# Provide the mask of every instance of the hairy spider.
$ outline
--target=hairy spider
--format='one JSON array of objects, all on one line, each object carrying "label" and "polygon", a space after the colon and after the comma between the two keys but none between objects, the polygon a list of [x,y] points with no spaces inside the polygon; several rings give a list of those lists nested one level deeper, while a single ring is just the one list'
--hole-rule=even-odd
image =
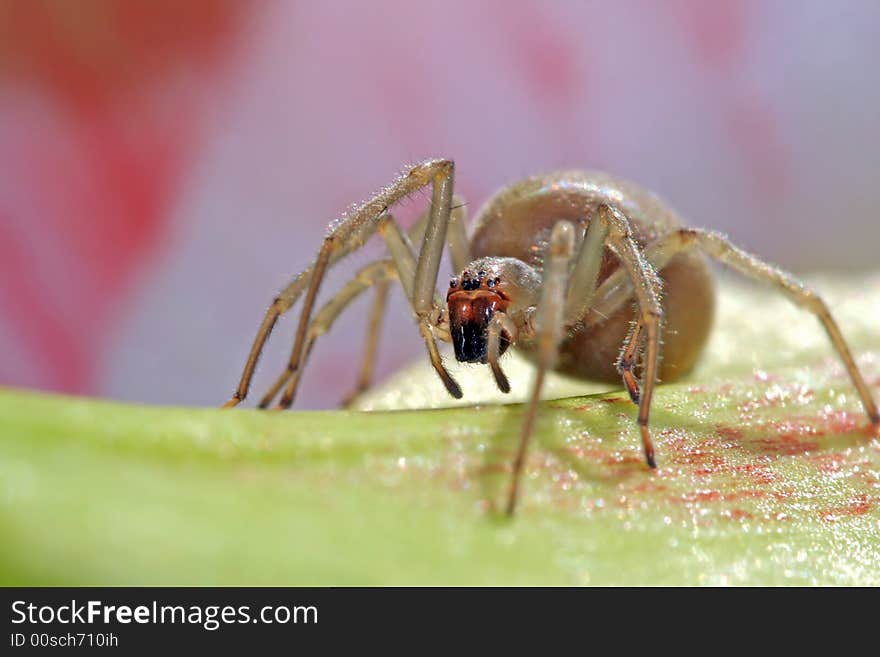
[{"label": "hairy spider", "polygon": [[[470,240],[466,233],[464,204],[453,196],[454,163],[448,159],[428,159],[415,165],[330,227],[316,259],[274,299],[257,333],[237,390],[224,407],[235,406],[246,397],[260,352],[277,319],[305,293],[293,350],[286,369],[258,404],[265,409],[284,387],[277,409],[291,406],[307,359],[314,342],[358,295],[374,285],[378,292],[369,323],[366,353],[355,393],[369,385],[389,281],[399,280],[414,312],[432,364],[451,396],[462,398],[462,390],[444,366],[435,340],[452,342],[457,361],[488,364],[500,389],[506,393],[511,388],[498,359],[513,344],[533,360],[537,368],[514,462],[506,511],[513,514],[526,452],[533,431],[542,385],[548,368],[591,380],[614,381],[620,375],[638,411],[638,420],[647,466],[656,467],[648,417],[657,380],[673,380],[691,370],[708,336],[714,308],[713,282],[705,254],[752,278],[767,281],[818,318],[847,369],[874,429],[880,426],[878,408],[837,325],[822,299],[793,276],[743,251],[718,232],[684,227],[674,211],[645,189],[599,172],[567,171],[531,177],[498,191],[478,213]],[[327,268],[361,246],[378,229],[391,255],[366,265],[311,319],[315,299]],[[407,235],[388,212],[398,201],[429,185],[432,189],[431,205]],[[447,244],[457,274],[451,281],[444,301],[435,289],[442,253]],[[660,365],[661,335],[665,351]],[[421,243],[417,257],[412,243]]]}]

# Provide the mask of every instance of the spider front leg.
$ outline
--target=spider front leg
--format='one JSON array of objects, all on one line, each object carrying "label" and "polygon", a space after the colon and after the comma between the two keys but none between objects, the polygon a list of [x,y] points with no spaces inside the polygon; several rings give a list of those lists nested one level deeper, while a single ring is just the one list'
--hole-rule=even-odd
[{"label": "spider front leg", "polygon": [[[400,281],[407,299],[411,301],[414,293],[416,263],[411,242],[402,232],[391,214],[387,213],[379,219],[379,232],[385,241],[391,258],[368,264],[318,312],[307,330],[302,355],[295,369],[291,369],[290,364],[261,401],[259,407],[266,408],[282,386],[287,385],[285,393],[292,400],[295,396],[306,364],[315,340],[329,330],[340,314],[365,290],[378,284],[383,284],[395,277]],[[419,239],[427,228],[428,213],[411,229],[411,235]],[[280,403],[276,408],[281,409],[286,407]]]},{"label": "spider front leg", "polygon": [[[375,277],[370,274],[371,265],[367,265],[339,292],[326,305],[318,314],[307,330],[306,345],[303,350],[303,355],[295,368],[289,364],[258,403],[258,408],[267,408],[281,389],[287,384],[291,400],[294,399],[313,341],[329,329],[340,313],[356,298],[369,287],[376,285],[380,287],[387,287],[387,277]],[[417,241],[422,239],[430,214],[426,212],[411,229],[408,237],[401,233],[392,215],[387,213],[380,217],[377,226],[392,256],[391,260],[376,261],[392,264],[404,288],[407,298],[411,298],[415,264],[410,238]],[[380,298],[373,308],[369,328],[368,350],[371,348],[369,342],[373,342],[372,350],[378,338],[379,325],[384,308],[384,299]],[[369,350],[365,359],[365,366],[373,359]]]},{"label": "spider front leg", "polygon": [[518,332],[515,324],[505,313],[496,313],[488,325],[487,354],[487,360],[499,390],[505,394],[510,392],[510,384],[500,365],[499,361],[502,350],[502,340],[511,345],[517,341]]},{"label": "spider front leg", "polygon": [[546,373],[555,364],[559,343],[566,329],[578,322],[573,319],[583,310],[582,298],[594,299],[599,266],[593,263],[599,260],[606,241],[616,253],[622,264],[622,268],[635,287],[639,311],[639,320],[646,337],[644,373],[644,390],[639,399],[638,419],[646,461],[650,468],[656,468],[654,448],[649,429],[650,407],[657,378],[662,312],[659,297],[661,282],[654,269],[645,260],[631,233],[629,222],[621,212],[606,205],[600,205],[593,215],[569,280],[568,268],[574,245],[574,227],[565,221],[555,224],[551,235],[540,299],[534,317],[537,347],[537,367],[530,400],[513,469],[511,489],[507,507],[507,515],[512,515],[515,509],[522,469],[527,448],[534,426],[541,390]]},{"label": "spider front leg", "polygon": [[[434,251],[442,252],[451,205],[454,164],[447,159],[430,159],[419,163],[354,210],[331,229],[312,265],[297,276],[273,302],[266,314],[252,346],[238,388],[224,407],[235,406],[246,397],[259,356],[266,341],[279,316],[288,310],[305,291],[304,302],[288,367],[289,372],[295,372],[302,357],[308,325],[317,294],[327,269],[349,253],[360,247],[375,232],[378,219],[391,207],[403,198],[430,184],[434,188],[430,222],[422,248],[423,253],[428,250],[428,264],[434,263]],[[287,392],[296,387],[289,384],[281,404],[286,407],[292,403],[292,395]],[[430,309],[423,309],[419,317],[430,315]],[[421,278],[430,279],[430,272],[426,271]],[[439,267],[439,254],[434,265]]]},{"label": "spider front leg", "polygon": [[[364,347],[364,355],[355,386],[342,400],[341,407],[348,407],[359,395],[368,390],[372,382],[383,318],[386,310],[388,293],[390,286],[388,280],[376,285],[375,299],[371,307]],[[454,194],[447,236],[454,270],[460,271],[471,261],[466,229],[466,203],[460,195]],[[426,211],[408,234],[411,243],[421,243],[430,213]]]},{"label": "spider front leg", "polygon": [[435,174],[434,183],[432,188],[431,219],[427,228],[417,264],[412,302],[419,323],[419,327],[427,348],[432,365],[449,393],[458,400],[462,397],[461,388],[444,366],[437,347],[434,327],[440,318],[436,312],[434,298],[438,273],[446,236],[447,227],[452,208],[453,192],[453,166],[450,160],[444,170]]},{"label": "spider front leg", "polygon": [[[430,215],[417,265],[412,301],[433,366],[451,394],[458,399],[462,396],[461,389],[442,364],[432,329],[432,312],[435,308],[434,295],[438,270],[445,242],[447,228],[452,206],[452,196],[454,164],[449,160],[434,160],[424,162],[412,169],[408,175],[384,192],[392,197],[382,207],[382,212],[405,195],[430,183],[432,187],[432,197]],[[335,247],[335,231],[326,240],[317,260],[317,264],[306,296],[294,346],[289,363],[289,369],[296,372],[303,352],[307,327],[313,303],[325,271],[330,253]],[[279,408],[287,408],[292,404],[296,388],[296,379],[290,380],[279,402]],[[358,211],[351,220],[369,221],[376,219]],[[348,225],[347,221],[336,230],[340,231]],[[409,277],[402,274],[401,281],[408,281]]]},{"label": "spider front leg", "polygon": [[540,296],[533,318],[534,324],[537,364],[530,398],[521,431],[519,444],[513,464],[510,490],[506,510],[507,515],[513,515],[518,497],[518,492],[528,446],[533,433],[539,405],[541,392],[547,371],[553,367],[558,355],[558,346],[563,336],[565,296],[569,275],[568,270],[574,247],[574,226],[566,221],[560,221],[554,225],[549,241]]}]

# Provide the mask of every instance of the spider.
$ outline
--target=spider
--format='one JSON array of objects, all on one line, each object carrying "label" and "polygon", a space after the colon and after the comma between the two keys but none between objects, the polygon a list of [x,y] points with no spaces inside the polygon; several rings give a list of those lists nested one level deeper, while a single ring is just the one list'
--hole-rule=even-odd
[{"label": "spider", "polygon": [[[516,508],[525,456],[533,431],[546,372],[552,369],[589,380],[622,381],[638,410],[637,420],[648,467],[656,468],[649,418],[655,383],[680,378],[693,367],[710,332],[714,305],[713,282],[706,255],[750,277],[768,282],[819,319],[847,370],[875,431],[880,424],[880,412],[825,301],[793,276],[740,249],[719,232],[685,227],[673,210],[644,188],[599,172],[567,171],[529,177],[500,190],[479,211],[468,239],[463,200],[453,195],[454,162],[440,158],[420,161],[330,227],[315,260],[276,297],[266,313],[249,354],[237,390],[224,407],[233,407],[245,399],[262,348],[278,318],[305,294],[293,349],[286,368],[258,405],[266,409],[283,389],[277,408],[291,407],[312,345],[358,295],[375,285],[377,294],[369,322],[365,356],[355,393],[368,387],[389,283],[397,278],[410,304],[433,367],[452,397],[462,398],[461,388],[444,366],[436,341],[452,342],[457,361],[488,364],[501,392],[511,390],[499,358],[513,344],[535,363],[536,370],[513,464],[506,511],[511,516]],[[365,266],[312,318],[316,297],[327,269],[364,244],[377,230],[385,240],[389,255]],[[401,230],[390,211],[402,199],[430,185],[431,205],[408,233]],[[441,257],[446,246],[457,274],[450,280],[445,299],[435,293]]]}]

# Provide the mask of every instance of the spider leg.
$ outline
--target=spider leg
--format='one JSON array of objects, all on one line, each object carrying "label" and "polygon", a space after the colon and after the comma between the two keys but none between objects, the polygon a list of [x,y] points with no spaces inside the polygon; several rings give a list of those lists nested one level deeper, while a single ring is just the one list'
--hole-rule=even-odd
[{"label": "spider leg", "polygon": [[[368,331],[365,341],[364,356],[355,387],[343,399],[341,406],[346,408],[359,395],[368,389],[372,381],[382,322],[386,308],[389,282],[376,283],[376,294],[368,322]],[[466,203],[461,196],[454,194],[448,232],[448,244],[454,269],[461,270],[471,261],[466,231]],[[411,242],[416,243],[422,240],[429,215],[426,211],[408,235]]]},{"label": "spider leg", "polygon": [[473,260],[470,251],[470,247],[466,229],[467,215],[466,202],[460,195],[454,194],[452,202],[452,206],[447,237],[453,270],[458,273],[464,270]]},{"label": "spider leg", "polygon": [[437,277],[446,235],[449,218],[451,213],[454,167],[452,161],[446,160],[443,166],[433,174],[431,216],[425,235],[417,264],[413,296],[413,308],[417,316],[421,333],[425,341],[432,365],[450,394],[458,400],[463,396],[460,387],[443,365],[437,346],[433,327],[439,324],[440,319],[435,311],[436,305],[434,298]]},{"label": "spider leg", "polygon": [[515,324],[506,314],[500,313],[494,315],[488,326],[487,359],[499,390],[504,393],[510,393],[510,384],[500,365],[499,360],[501,352],[501,341],[503,337],[509,345],[516,342],[518,332]]},{"label": "spider leg", "polygon": [[591,306],[596,293],[598,277],[605,245],[608,237],[609,227],[607,221],[597,220],[595,211],[592,218],[588,225],[583,240],[580,245],[568,287],[565,306],[565,320],[567,325],[571,326],[579,323]]},{"label": "spider leg", "polygon": [[634,404],[639,405],[641,392],[638,380],[633,372],[636,363],[636,359],[642,344],[642,339],[644,334],[643,325],[641,320],[636,320],[633,325],[618,359],[617,368],[621,375],[630,397]]},{"label": "spider leg", "polygon": [[[311,265],[297,275],[272,301],[258,330],[247,359],[237,389],[231,398],[224,404],[223,408],[234,407],[246,398],[255,369],[263,348],[278,319],[294,305],[310,283],[317,261],[313,261]],[[353,232],[345,246],[332,253],[328,264],[333,265],[347,255],[358,248],[372,236],[376,229],[375,225],[365,222],[358,230]]]},{"label": "spider leg", "polygon": [[[364,348],[364,358],[354,389],[346,395],[342,402],[343,407],[349,406],[354,399],[369,388],[373,380],[373,372],[376,362],[376,353],[379,347],[379,337],[382,327],[382,319],[385,315],[385,309],[387,304],[389,283],[376,284],[376,296],[370,316]],[[467,220],[467,210],[465,200],[457,194],[452,195],[452,212],[449,218],[449,251],[452,256],[452,267],[464,269],[471,260],[466,228]],[[408,234],[411,243],[421,242],[424,237],[430,210],[424,213]]]},{"label": "spider leg", "polygon": [[[293,349],[290,359],[290,369],[295,372],[302,356],[308,324],[313,304],[325,272],[330,253],[337,248],[336,241],[357,228],[358,222],[374,221],[390,206],[408,194],[430,183],[433,187],[430,215],[417,266],[412,301],[433,366],[451,394],[457,398],[461,398],[461,389],[442,364],[431,327],[436,320],[434,296],[437,274],[446,236],[447,227],[452,204],[453,164],[450,160],[428,160],[417,165],[408,174],[381,192],[378,197],[387,196],[380,207],[373,207],[374,199],[357,210],[349,219],[338,226],[326,239],[317,259],[315,269],[306,295]],[[287,408],[292,404],[298,379],[292,377],[279,401],[279,408]],[[401,272],[401,282],[406,286],[410,278]]]},{"label": "spider leg", "polygon": [[[317,293],[327,269],[349,253],[360,247],[375,231],[378,218],[389,208],[405,197],[430,184],[434,189],[431,213],[431,239],[424,239],[423,250],[430,245],[430,254],[442,250],[450,208],[454,164],[448,159],[428,159],[417,164],[367,201],[356,207],[331,228],[311,266],[297,276],[275,300],[268,310],[260,327],[249,355],[238,388],[224,407],[235,406],[246,397],[257,361],[267,338],[279,316],[288,310],[305,291],[305,297],[290,361],[295,369],[302,354],[306,332]],[[430,314],[431,299],[423,311],[426,320]],[[439,242],[439,250],[434,247],[434,242]],[[426,274],[422,277],[428,281],[431,277]],[[435,261],[433,257],[428,260],[429,265]],[[439,266],[439,252],[435,262]]]},{"label": "spider leg", "polygon": [[[407,299],[412,300],[412,281],[415,269],[415,259],[412,255],[413,249],[412,244],[422,241],[430,215],[430,210],[426,210],[420,217],[404,238],[390,214],[378,221],[378,229],[392,252],[396,252],[401,267],[406,268],[403,277],[397,276],[402,281]],[[355,387],[343,400],[341,406],[347,406],[358,395],[368,388],[372,379],[382,320],[386,309],[389,280],[376,281],[376,297],[371,310],[365,344],[364,357]],[[267,408],[282,386],[295,374],[289,365],[262,399],[258,407]],[[459,208],[453,208],[452,219],[460,218],[463,206],[462,200]],[[300,363],[298,371],[304,367],[304,363]],[[436,300],[438,307],[441,302]]]},{"label": "spider leg", "polygon": [[[575,327],[580,324],[592,306],[597,293],[598,276],[605,244],[608,239],[610,226],[607,221],[595,220],[589,222],[577,255],[568,288],[565,310],[566,327]],[[633,327],[621,352],[617,365],[631,399],[637,406],[640,402],[640,384],[632,371],[644,336],[643,325],[638,319]]]},{"label": "spider leg", "polygon": [[631,347],[633,359],[638,348],[639,340],[646,339],[646,345],[643,372],[643,393],[639,391],[639,386],[630,368],[620,370],[632,400],[639,405],[638,418],[647,464],[655,468],[654,450],[648,426],[651,401],[656,380],[659,356],[662,311],[659,300],[662,284],[653,267],[645,261],[640,248],[632,237],[629,220],[619,211],[604,204],[597,207],[588,225],[574,265],[566,297],[565,318],[566,327],[578,326],[590,309],[592,316],[608,316],[597,312],[597,299],[602,302],[606,283],[597,288],[598,275],[606,243],[615,251],[623,266],[614,272],[622,283],[628,281],[627,294],[617,303],[623,303],[632,296],[632,286],[635,286],[639,312],[639,335],[630,335],[631,341],[624,350],[624,355]]},{"label": "spider leg", "polygon": [[371,309],[367,327],[367,334],[364,346],[364,356],[354,388],[344,397],[340,405],[344,408],[349,406],[354,399],[369,388],[372,382],[378,345],[381,331],[382,319],[386,311],[388,294],[390,287],[389,281],[383,281],[375,284],[375,297]]},{"label": "spider leg", "polygon": [[660,280],[655,270],[645,259],[640,248],[631,235],[629,220],[617,209],[603,204],[597,208],[595,219],[608,224],[608,240],[621,262],[622,266],[634,286],[639,309],[639,320],[646,335],[646,343],[643,373],[643,388],[639,402],[638,420],[647,464],[652,468],[656,467],[653,444],[649,428],[650,407],[656,382],[659,357],[661,323],[663,315],[658,292],[662,289]]},{"label": "spider leg", "polygon": [[535,342],[537,349],[537,366],[531,394],[521,432],[519,446],[513,463],[511,483],[506,513],[511,516],[515,510],[521,477],[528,445],[532,435],[539,406],[540,396],[547,370],[552,368],[556,361],[559,343],[563,336],[565,294],[569,276],[569,266],[574,248],[575,231],[573,225],[565,220],[554,224],[549,243],[541,292],[534,318],[535,324]]},{"label": "spider leg", "polygon": [[[674,231],[658,240],[646,249],[646,257],[658,270],[663,268],[674,256],[693,248],[698,248],[711,257],[750,278],[772,284],[789,298],[792,302],[814,314],[818,318],[845,367],[858,393],[864,409],[873,425],[880,426],[880,412],[868,387],[837,324],[824,301],[816,292],[787,272],[763,261],[736,246],[725,236],[717,232],[690,228],[683,228]],[[615,272],[601,286],[597,296],[600,300],[595,307],[605,314],[620,299],[628,294],[627,284]]]},{"label": "spider leg", "polygon": [[[375,284],[385,283],[391,275],[379,276],[373,273],[373,265],[388,263],[401,282],[407,298],[411,300],[415,263],[411,242],[400,230],[392,215],[384,213],[378,222],[378,230],[385,241],[391,257],[367,265],[359,271],[355,277],[326,304],[309,326],[306,335],[306,343],[299,361],[295,366],[291,361],[258,403],[258,408],[267,408],[281,389],[287,384],[285,395],[289,396],[291,403],[295,397],[299,382],[314,340],[328,330],[339,314],[364,291]],[[425,213],[409,232],[416,240],[423,235],[429,215]],[[279,408],[285,408],[284,404],[279,404]]]},{"label": "spider leg", "polygon": [[298,366],[295,370],[283,373],[261,400],[258,407],[266,408],[284,385],[293,383],[295,393],[315,341],[329,330],[342,312],[365,291],[374,286],[387,287],[388,282],[397,276],[397,272],[392,259],[386,258],[366,265],[316,313],[307,331],[302,356]]}]

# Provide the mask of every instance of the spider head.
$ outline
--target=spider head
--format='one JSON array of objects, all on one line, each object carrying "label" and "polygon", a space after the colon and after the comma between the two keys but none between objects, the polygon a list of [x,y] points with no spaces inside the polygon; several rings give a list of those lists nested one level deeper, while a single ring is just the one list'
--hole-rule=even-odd
[{"label": "spider head", "polygon": [[[502,278],[481,270],[474,272],[465,269],[461,276],[451,279],[447,299],[449,314],[450,330],[456,358],[460,362],[487,363],[488,333],[489,324],[496,312],[506,312],[510,301],[501,288]],[[502,354],[510,344],[503,334],[499,348]]]}]

